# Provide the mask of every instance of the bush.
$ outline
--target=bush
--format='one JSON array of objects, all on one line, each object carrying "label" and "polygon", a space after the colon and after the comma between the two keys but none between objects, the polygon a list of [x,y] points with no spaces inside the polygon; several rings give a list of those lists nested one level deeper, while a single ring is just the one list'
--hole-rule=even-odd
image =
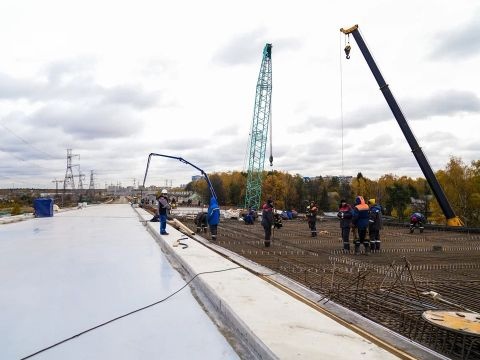
[{"label": "bush", "polygon": [[20,205],[16,203],[11,210],[11,214],[12,216],[15,215],[20,215],[21,213],[21,209]]}]

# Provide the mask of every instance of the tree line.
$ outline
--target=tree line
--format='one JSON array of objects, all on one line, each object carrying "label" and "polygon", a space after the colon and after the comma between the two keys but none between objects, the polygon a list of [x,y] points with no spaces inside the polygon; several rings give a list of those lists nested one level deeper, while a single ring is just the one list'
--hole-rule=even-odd
[{"label": "tree line", "polygon": [[[425,179],[386,174],[375,180],[366,178],[360,172],[349,182],[339,177],[325,177],[305,178],[298,174],[293,175],[282,171],[264,171],[262,187],[262,202],[269,198],[274,199],[277,209],[295,210],[303,212],[310,201],[315,201],[323,212],[337,211],[340,199],[345,199],[351,204],[356,195],[362,195],[366,200],[373,198],[382,205],[384,214],[405,221],[411,212],[419,211],[427,215],[429,221],[439,224],[445,224],[445,218]],[[457,216],[468,226],[480,226],[480,160],[465,164],[459,157],[451,157],[445,168],[436,172],[436,176]],[[215,191],[221,206],[244,207],[247,177],[247,172],[231,171],[208,174]],[[200,195],[205,203],[208,203],[210,194],[206,182],[202,179],[191,182],[186,186],[186,190],[193,191]]]}]

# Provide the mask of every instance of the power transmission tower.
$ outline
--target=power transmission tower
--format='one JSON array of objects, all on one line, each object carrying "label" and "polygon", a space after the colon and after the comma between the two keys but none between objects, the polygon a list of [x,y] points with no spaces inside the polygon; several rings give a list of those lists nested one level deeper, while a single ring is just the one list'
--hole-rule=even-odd
[{"label": "power transmission tower", "polygon": [[[80,164],[76,165],[78,168],[78,173],[77,178],[78,176],[79,182],[78,189],[81,190],[83,190],[83,184],[85,180],[85,174],[82,173],[80,169]],[[81,157],[78,154],[79,158]]]},{"label": "power transmission tower", "polygon": [[56,184],[56,195],[58,195],[58,184],[63,182],[65,181],[54,179],[56,180],[52,180],[51,182]]},{"label": "power transmission tower", "polygon": [[75,190],[75,184],[73,172],[72,167],[77,166],[72,164],[72,159],[80,155],[76,154],[72,154],[72,149],[67,149],[67,165],[64,182],[64,190],[65,192],[66,188],[71,187],[72,190]]},{"label": "power transmission tower", "polygon": [[[272,72],[271,55],[272,45],[267,43],[264,48],[262,62],[257,82],[255,102],[253,118],[250,135],[249,147],[249,157],[245,203],[245,208],[254,207],[259,208],[261,199],[263,174],[266,148],[269,126],[271,127],[271,105],[272,83]],[[274,158],[270,154],[270,164],[271,166]]]},{"label": "power transmission tower", "polygon": [[95,197],[95,181],[93,177],[93,170],[90,170],[90,185],[88,185],[88,192],[91,194],[89,195]]},{"label": "power transmission tower", "polygon": [[94,170],[91,170],[90,173],[90,178],[89,191],[93,191],[95,190],[94,181]]}]

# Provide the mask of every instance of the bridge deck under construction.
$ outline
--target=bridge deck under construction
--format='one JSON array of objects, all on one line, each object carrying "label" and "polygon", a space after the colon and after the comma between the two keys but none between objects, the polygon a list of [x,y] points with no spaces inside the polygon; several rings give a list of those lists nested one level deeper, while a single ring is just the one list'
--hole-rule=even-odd
[{"label": "bridge deck under construction", "polygon": [[[274,231],[272,247],[265,248],[263,242],[263,229],[258,222],[253,225],[245,225],[241,220],[222,220],[216,244],[299,282],[322,296],[323,302],[334,301],[390,329],[454,359],[480,359],[480,334],[440,327],[425,320],[421,315],[428,310],[451,310],[459,314],[480,312],[480,234],[448,231],[426,230],[422,233],[409,234],[408,228],[397,226],[386,226],[381,233],[382,243],[381,251],[367,255],[343,254],[338,220],[328,219],[317,223],[318,236],[312,239],[306,222],[299,219],[284,221],[282,228]],[[194,231],[196,227],[191,219],[183,219]],[[480,314],[475,321],[480,322]]]}]

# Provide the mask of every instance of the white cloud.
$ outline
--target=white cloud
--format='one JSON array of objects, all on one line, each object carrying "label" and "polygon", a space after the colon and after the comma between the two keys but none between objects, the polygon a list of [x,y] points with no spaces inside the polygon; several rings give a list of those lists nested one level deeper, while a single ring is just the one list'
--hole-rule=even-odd
[{"label": "white cloud", "polygon": [[[338,28],[359,23],[364,37],[434,169],[445,167],[450,155],[461,156],[466,163],[478,158],[478,116],[480,108],[475,45],[478,41],[478,24],[474,20],[480,6],[467,0],[452,3],[429,0],[419,3],[374,1],[368,4],[354,2],[325,4],[319,12],[317,2],[308,0],[297,4],[247,0],[236,6],[217,0],[200,2],[104,1],[99,3],[89,0],[73,5],[58,0],[0,3],[0,122],[10,130],[0,127],[1,186],[11,186],[12,182],[52,186],[51,180],[64,178],[67,147],[81,155],[80,163],[85,172],[94,169],[100,182],[129,184],[143,177],[148,153],[155,152],[183,157],[208,171],[242,170],[254,104],[255,88],[265,42],[272,42],[273,91],[272,104],[274,169],[311,176],[361,173],[373,178],[386,173],[420,176],[420,171],[406,142],[353,39],[352,59],[346,62],[343,53],[344,40]],[[151,179],[160,182],[171,178],[176,184],[185,183],[197,171],[174,161],[156,159]],[[343,132],[340,104],[343,100]],[[344,80],[340,84],[340,64]]]}]

